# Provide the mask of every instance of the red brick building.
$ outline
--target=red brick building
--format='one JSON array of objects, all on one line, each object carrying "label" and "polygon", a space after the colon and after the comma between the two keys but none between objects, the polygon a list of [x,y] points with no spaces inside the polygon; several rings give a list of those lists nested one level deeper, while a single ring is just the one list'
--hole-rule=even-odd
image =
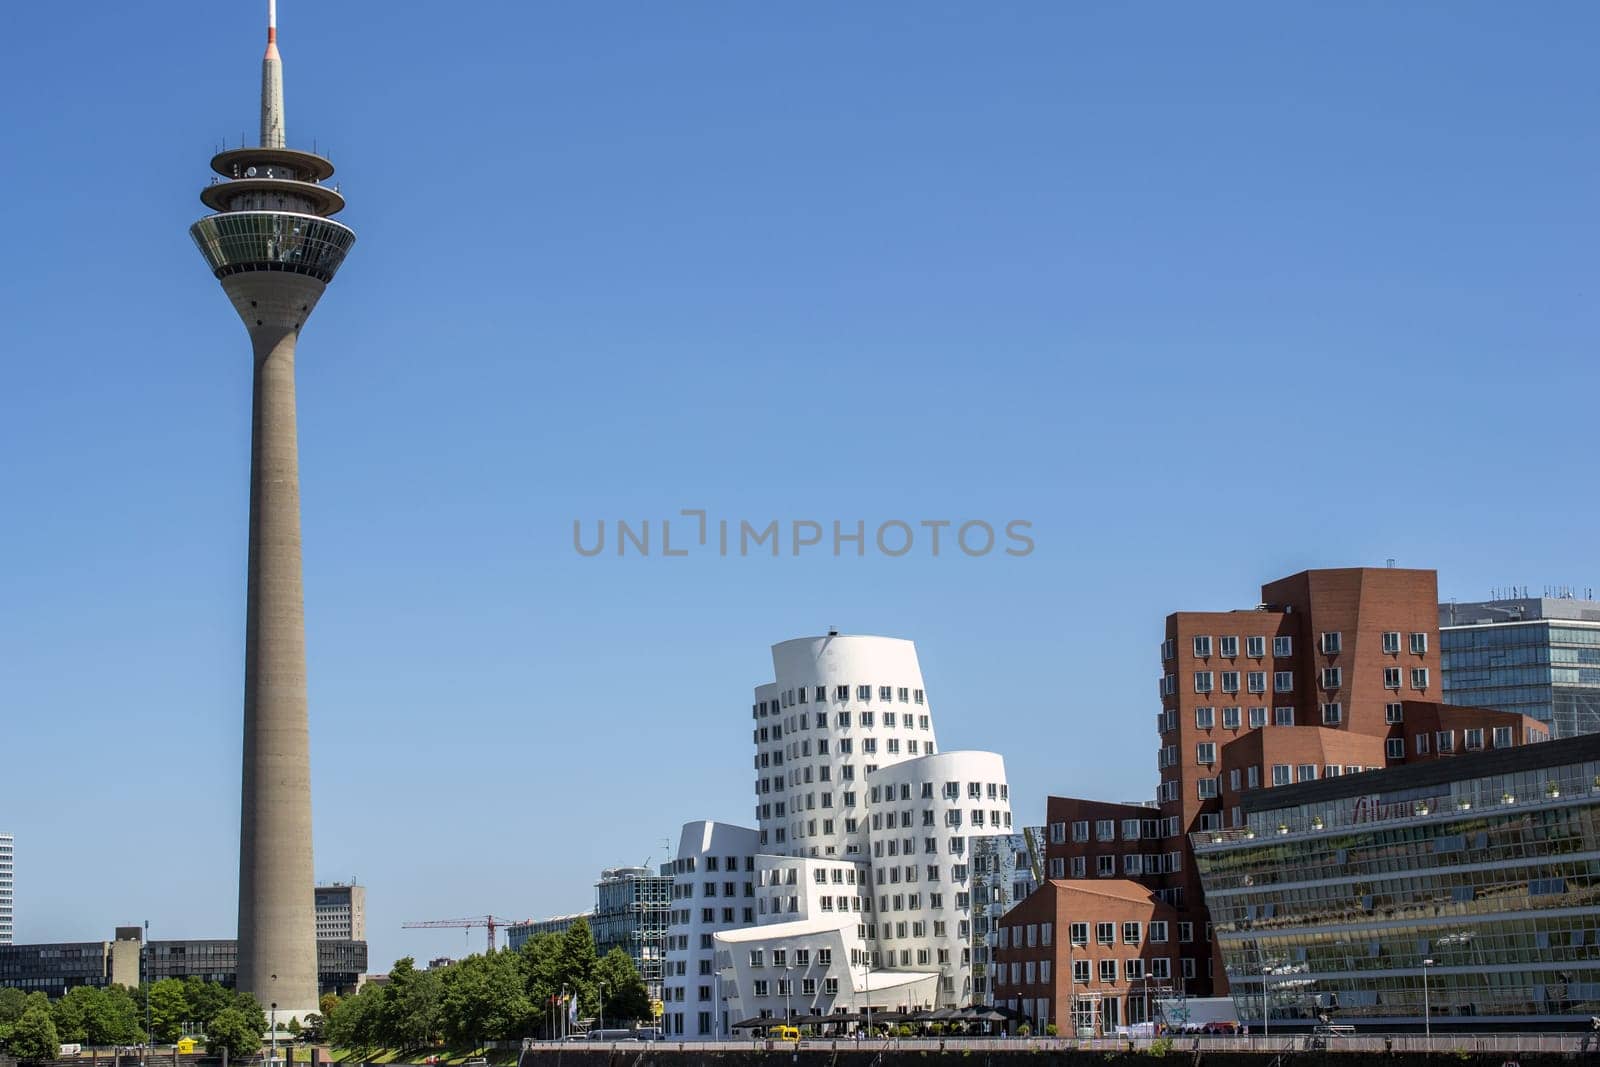
[{"label": "red brick building", "polygon": [[1254,609],[1169,614],[1160,651],[1158,789],[1153,806],[1050,797],[1047,814],[1046,876],[1053,879],[1134,879],[1176,910],[1176,922],[1191,938],[1177,938],[1175,981],[1188,996],[1223,995],[1228,984],[1212,942],[1198,876],[1189,849],[1189,834],[1241,824],[1238,797],[1250,790],[1543,740],[1546,730],[1537,720],[1516,714],[1440,704],[1437,581],[1434,571],[1356,568],[1309,571],[1265,585]]},{"label": "red brick building", "polygon": [[1114,1034],[1117,1026],[1148,1020],[1152,1001],[1173,992],[1179,944],[1178,913],[1137,881],[1115,879],[1103,881],[1048,881],[999,921],[994,952],[994,1002],[1028,1014],[1040,1031],[1053,1022],[1061,1033]]}]

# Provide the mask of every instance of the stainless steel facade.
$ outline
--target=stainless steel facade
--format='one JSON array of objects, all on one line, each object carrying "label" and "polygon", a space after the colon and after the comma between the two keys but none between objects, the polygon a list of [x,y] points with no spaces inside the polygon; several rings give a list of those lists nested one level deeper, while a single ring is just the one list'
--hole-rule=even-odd
[{"label": "stainless steel facade", "polygon": [[1588,736],[1261,792],[1246,799],[1246,826],[1194,835],[1195,855],[1240,1019],[1260,1027],[1265,1002],[1270,1026],[1306,1025],[1325,1013],[1356,1026],[1423,1028],[1425,1011],[1435,1029],[1505,1026],[1587,1025],[1600,1010],[1600,737]]}]

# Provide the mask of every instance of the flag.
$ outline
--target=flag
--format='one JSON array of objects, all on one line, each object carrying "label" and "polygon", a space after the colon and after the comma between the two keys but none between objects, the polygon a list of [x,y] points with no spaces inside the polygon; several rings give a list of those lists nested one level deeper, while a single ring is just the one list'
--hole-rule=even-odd
[{"label": "flag", "polygon": [[576,995],[569,996],[568,1019],[570,1023],[575,1023],[577,1019],[578,1007],[578,999]]}]

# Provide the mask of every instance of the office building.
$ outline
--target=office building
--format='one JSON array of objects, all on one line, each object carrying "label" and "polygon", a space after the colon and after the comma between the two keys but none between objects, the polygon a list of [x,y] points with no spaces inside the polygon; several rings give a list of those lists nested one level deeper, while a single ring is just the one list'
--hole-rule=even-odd
[{"label": "office building", "polygon": [[1600,878],[1600,736],[1585,735],[1541,745],[1495,750],[1348,778],[1326,779],[1245,796],[1243,825],[1195,834],[1195,856],[1239,1015],[1255,1029],[1267,1010],[1271,1029],[1308,1025],[1323,1013],[1360,1028],[1433,1030],[1589,1028],[1600,1011],[1600,919],[1593,904]]},{"label": "office building", "polygon": [[974,841],[1014,834],[1002,757],[990,752],[940,750],[914,644],[901,639],[832,634],[780,643],[772,648],[775,681],[757,687],[751,708],[756,828],[697,822],[686,827],[674,867],[673,921],[669,929],[668,1030],[686,1037],[726,1035],[732,1022],[753,1018],[815,1016],[838,1010],[961,1007],[973,1001]]},{"label": "office building", "polygon": [[14,941],[15,919],[14,872],[15,857],[14,846],[14,835],[7,833],[0,833],[0,945],[9,945]]},{"label": "office building", "polygon": [[1023,832],[1000,836],[973,838],[971,869],[972,880],[971,961],[972,1001],[976,1004],[994,1004],[991,977],[993,949],[1000,919],[1035,890],[1041,879],[1044,833],[1043,827],[1027,827]]},{"label": "office building", "polygon": [[[58,997],[74,986],[139,985],[142,976],[153,980],[196,977],[236,988],[239,956],[237,942],[231,939],[188,939],[143,941],[143,929],[137,926],[117,927],[113,940],[0,946],[0,987],[14,987]],[[367,966],[367,944],[360,940],[326,939],[316,942],[318,993],[348,994],[358,988]]]},{"label": "office building", "polygon": [[319,942],[330,940],[365,941],[365,887],[352,883],[348,884],[336,882],[315,887],[314,893],[316,926],[316,937]]},{"label": "office building", "polygon": [[1175,977],[1182,944],[1193,939],[1193,931],[1179,917],[1179,912],[1137,881],[1119,878],[1100,881],[1049,880],[999,920],[994,952],[995,1003],[1025,1014],[1040,1034],[1053,1023],[1062,1035],[1102,1036],[1115,1034],[1118,1026],[1137,1024],[1155,1017],[1154,1005],[1176,988]]},{"label": "office building", "polygon": [[579,919],[592,923],[594,917],[592,912],[579,912],[511,924],[506,927],[508,945],[512,951],[520,951],[526,941],[537,935],[544,934],[560,935],[566,933]]},{"label": "office building", "polygon": [[300,331],[355,240],[354,232],[329,217],[344,208],[343,196],[327,182],[334,166],[320,156],[286,147],[281,59],[277,48],[276,0],[268,0],[267,44],[262,64],[260,144],[223,151],[211,160],[216,177],[200,196],[213,213],[192,224],[191,235],[248,331],[253,351],[253,403],[247,584],[238,943],[239,987],[299,1019],[316,1011],[318,982],[316,939],[294,362]]},{"label": "office building", "polygon": [[1152,805],[1051,797],[1048,802],[1047,879],[1132,879],[1154,891],[1197,936],[1176,943],[1175,992],[1185,996],[1220,995],[1228,991],[1190,849],[1190,833],[1242,825],[1244,799],[1261,790],[1544,740],[1549,732],[1540,722],[1513,713],[1441,704],[1436,575],[1426,570],[1352,568],[1308,571],[1264,585],[1255,608],[1217,612],[1176,612],[1167,617],[1160,655],[1157,767],[1160,782]]},{"label": "office building", "polygon": [[603,956],[620,947],[634,962],[652,1000],[661,999],[665,947],[673,877],[645,867],[620,867],[606,869],[595,886],[595,908],[590,924],[598,955]]},{"label": "office building", "polygon": [[1561,595],[1536,597],[1518,596],[1480,602],[1444,603],[1438,607],[1442,655],[1441,674],[1444,700],[1457,705],[1494,708],[1522,713],[1540,721],[1556,739],[1600,731],[1600,601],[1568,595],[1567,590],[1554,590]]}]

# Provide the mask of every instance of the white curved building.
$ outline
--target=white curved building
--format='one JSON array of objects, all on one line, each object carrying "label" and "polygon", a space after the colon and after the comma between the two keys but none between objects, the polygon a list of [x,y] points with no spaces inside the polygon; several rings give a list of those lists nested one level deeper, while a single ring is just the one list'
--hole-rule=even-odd
[{"label": "white curved building", "polygon": [[[685,971],[695,997],[709,999],[711,1010],[675,1019],[668,1004],[668,1029],[684,1036],[727,1036],[730,1023],[747,1018],[811,1015],[846,1010],[965,1006],[972,998],[972,839],[1012,834],[1008,784],[1000,755],[976,751],[940,752],[914,644],[902,639],[831,634],[782,642],[772,648],[775,681],[757,686],[752,707],[756,814],[754,874],[754,921],[712,929],[714,984],[704,989],[703,949],[669,953],[669,972]],[[668,931],[671,944],[702,944],[702,927],[691,922]],[[696,826],[688,825],[676,867],[699,856]],[[687,993],[669,989],[673,1001]]]}]

